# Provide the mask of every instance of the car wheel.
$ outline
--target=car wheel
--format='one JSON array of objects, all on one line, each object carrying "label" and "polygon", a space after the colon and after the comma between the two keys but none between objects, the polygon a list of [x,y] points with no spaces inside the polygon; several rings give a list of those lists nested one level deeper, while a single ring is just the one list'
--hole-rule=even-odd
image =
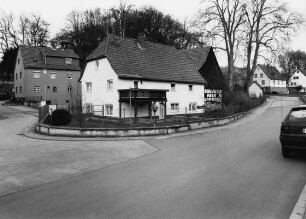
[{"label": "car wheel", "polygon": [[287,148],[283,147],[282,148],[282,154],[284,158],[289,158],[291,155],[291,150]]}]

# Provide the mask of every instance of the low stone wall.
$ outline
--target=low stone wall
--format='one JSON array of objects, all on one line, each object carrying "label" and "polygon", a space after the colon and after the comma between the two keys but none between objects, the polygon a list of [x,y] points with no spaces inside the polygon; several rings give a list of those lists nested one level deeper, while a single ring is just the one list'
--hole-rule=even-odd
[{"label": "low stone wall", "polygon": [[196,121],[190,122],[186,124],[180,125],[175,125],[159,127],[148,127],[126,128],[82,128],[62,127],[52,126],[44,124],[38,124],[36,128],[38,133],[54,136],[60,136],[83,137],[129,137],[142,136],[163,135],[181,132],[209,127],[218,126],[224,125],[232,122],[244,116],[245,112],[231,116],[217,119],[211,119],[203,121]]}]

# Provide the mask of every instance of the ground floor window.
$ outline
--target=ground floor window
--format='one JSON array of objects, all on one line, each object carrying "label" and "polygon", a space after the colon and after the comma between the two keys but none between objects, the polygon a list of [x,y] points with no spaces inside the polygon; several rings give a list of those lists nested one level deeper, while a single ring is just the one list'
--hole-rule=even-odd
[{"label": "ground floor window", "polygon": [[72,92],[72,86],[68,86],[67,90],[69,93]]},{"label": "ground floor window", "polygon": [[171,110],[174,111],[178,111],[179,109],[179,103],[171,103]]},{"label": "ground floor window", "polygon": [[34,92],[39,93],[40,91],[40,86],[35,86],[34,88]]},{"label": "ground floor window", "polygon": [[106,109],[106,115],[113,115],[113,105],[111,104],[107,104],[109,105],[105,105]]},{"label": "ground floor window", "polygon": [[189,103],[189,111],[195,111],[196,109],[196,104],[197,106],[196,102],[193,102]]}]

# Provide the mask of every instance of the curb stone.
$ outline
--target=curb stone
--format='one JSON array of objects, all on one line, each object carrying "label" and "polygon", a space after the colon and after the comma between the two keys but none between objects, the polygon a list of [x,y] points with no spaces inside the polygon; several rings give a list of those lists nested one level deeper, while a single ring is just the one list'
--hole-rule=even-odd
[{"label": "curb stone", "polygon": [[305,185],[296,204],[289,218],[290,219],[305,219],[306,201],[306,185]]},{"label": "curb stone", "polygon": [[225,125],[196,129],[183,132],[164,135],[149,136],[121,137],[74,137],[56,136],[52,136],[46,135],[36,132],[36,123],[22,131],[21,135],[31,138],[36,139],[44,140],[63,141],[111,141],[134,140],[140,140],[157,139],[161,139],[177,137],[188,136],[192,135],[209,133],[219,131],[228,130],[245,125],[254,119],[261,114],[267,109],[268,109],[275,100],[268,98],[266,102],[259,106],[247,112],[244,116],[239,119]]}]

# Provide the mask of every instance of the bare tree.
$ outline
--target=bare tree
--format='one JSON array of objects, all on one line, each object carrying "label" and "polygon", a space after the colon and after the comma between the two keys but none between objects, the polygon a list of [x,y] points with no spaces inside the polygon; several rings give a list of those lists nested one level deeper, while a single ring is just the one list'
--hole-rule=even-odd
[{"label": "bare tree", "polygon": [[253,77],[254,72],[256,68],[258,59],[260,57],[266,58],[268,53],[275,55],[280,47],[282,41],[286,40],[290,40],[291,37],[297,29],[304,21],[300,14],[290,11],[285,3],[281,3],[277,1],[259,0],[253,0],[246,4],[245,11],[246,21],[245,25],[246,41],[247,69],[247,78],[245,86],[245,90],[247,91]]},{"label": "bare tree", "polygon": [[235,59],[236,59],[237,49],[241,41],[242,27],[244,20],[244,12],[245,2],[242,0],[202,0],[202,3],[205,3],[206,7],[203,11],[200,12],[199,19],[195,23],[205,31],[211,38],[215,39],[214,43],[216,43],[216,48],[220,49],[226,52],[227,56],[228,64],[228,69],[229,87],[232,91],[233,88]]},{"label": "bare tree", "polygon": [[7,14],[3,13],[1,18],[0,19],[0,37],[1,53],[2,53],[11,47],[17,47],[18,45],[18,39],[17,32],[14,26],[14,16],[11,14]]},{"label": "bare tree", "polygon": [[35,14],[31,14],[30,16],[22,15],[18,17],[20,18],[16,21],[13,14],[2,13],[0,17],[0,52],[3,53],[10,48],[16,48],[19,44],[35,46],[46,45],[49,37],[49,32],[48,28],[49,24],[39,15]]}]

